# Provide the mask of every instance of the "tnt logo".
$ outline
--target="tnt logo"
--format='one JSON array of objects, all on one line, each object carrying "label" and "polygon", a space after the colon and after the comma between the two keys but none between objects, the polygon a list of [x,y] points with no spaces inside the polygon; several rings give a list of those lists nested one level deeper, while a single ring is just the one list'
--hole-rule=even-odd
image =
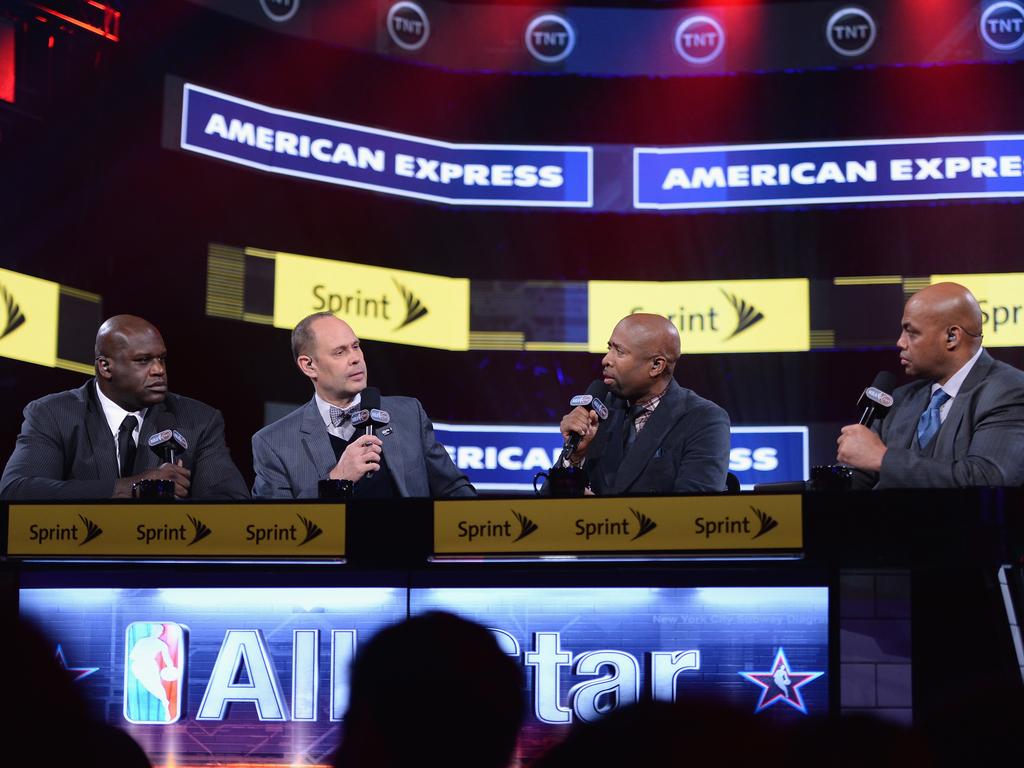
[{"label": "tnt logo", "polygon": [[826,25],[826,38],[831,48],[837,53],[846,57],[854,57],[862,55],[872,47],[875,41],[877,33],[876,25],[871,15],[862,9],[854,7],[846,7],[835,12],[829,19]]},{"label": "tnt logo", "polygon": [[300,4],[300,0],[259,0],[261,7],[268,18],[275,22],[284,22],[290,20],[297,12]]},{"label": "tnt logo", "polygon": [[394,4],[389,10],[386,21],[388,34],[394,43],[405,50],[414,51],[424,47],[430,35],[430,28],[429,21],[425,12],[417,3],[404,1]]},{"label": "tnt logo", "polygon": [[575,33],[572,27],[564,17],[553,14],[544,14],[533,19],[527,27],[525,34],[525,43],[528,50],[535,59],[544,63],[555,63],[566,59],[573,51],[576,40]]},{"label": "tnt logo", "polygon": [[126,629],[125,661],[124,716],[128,722],[139,724],[169,724],[180,720],[185,662],[185,632],[182,626],[173,622],[133,622]]},{"label": "tnt logo", "polygon": [[704,15],[695,15],[684,19],[678,26],[675,33],[675,48],[679,55],[688,62],[699,65],[709,63],[718,57],[724,47],[725,35],[723,28],[714,18]]},{"label": "tnt logo", "polygon": [[981,16],[979,27],[980,34],[987,45],[998,51],[1010,51],[1020,47],[1024,40],[1024,8],[1020,3],[1006,0],[992,4],[987,7]]}]

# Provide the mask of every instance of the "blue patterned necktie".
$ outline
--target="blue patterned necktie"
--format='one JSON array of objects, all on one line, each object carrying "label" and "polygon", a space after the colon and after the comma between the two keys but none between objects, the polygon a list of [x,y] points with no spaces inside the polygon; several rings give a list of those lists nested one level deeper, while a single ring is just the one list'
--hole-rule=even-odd
[{"label": "blue patterned necktie", "polygon": [[334,427],[339,427],[349,420],[354,412],[358,409],[358,404],[347,409],[343,409],[332,406],[329,407],[329,417]]},{"label": "blue patterned necktie", "polygon": [[920,448],[925,450],[941,427],[941,419],[940,410],[943,404],[950,399],[950,395],[940,388],[933,393],[927,409],[922,414],[918,422],[917,433]]}]

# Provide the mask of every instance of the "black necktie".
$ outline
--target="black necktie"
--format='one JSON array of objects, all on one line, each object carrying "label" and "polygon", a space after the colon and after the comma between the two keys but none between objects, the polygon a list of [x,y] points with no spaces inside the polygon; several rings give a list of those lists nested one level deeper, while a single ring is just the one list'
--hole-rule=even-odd
[{"label": "black necktie", "polygon": [[118,447],[120,459],[120,474],[122,478],[130,476],[133,472],[136,453],[136,444],[133,438],[133,433],[138,424],[137,418],[130,414],[125,417],[120,426],[118,437]]},{"label": "black necktie", "polygon": [[624,454],[630,448],[635,441],[637,436],[636,423],[636,418],[642,413],[644,409],[642,405],[631,405],[627,410],[625,420],[626,418],[624,441]]}]

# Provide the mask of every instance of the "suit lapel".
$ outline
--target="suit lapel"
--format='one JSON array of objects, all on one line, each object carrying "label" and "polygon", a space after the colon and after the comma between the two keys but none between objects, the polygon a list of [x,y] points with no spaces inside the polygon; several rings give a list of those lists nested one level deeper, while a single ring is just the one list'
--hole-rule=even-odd
[{"label": "suit lapel", "polygon": [[954,452],[955,439],[968,408],[970,399],[970,393],[988,374],[993,361],[987,352],[983,352],[968,374],[952,403],[946,418],[938,434],[933,455],[935,457],[952,457]]},{"label": "suit lapel", "polygon": [[908,449],[912,447],[919,418],[925,409],[930,399],[930,386],[924,382],[915,393],[910,395],[902,406],[894,411],[893,416],[895,417],[886,433],[884,442],[894,447]]},{"label": "suit lapel", "polygon": [[119,478],[119,468],[116,461],[116,447],[104,414],[95,392],[95,378],[85,384],[86,416],[86,426],[96,469],[97,479]]},{"label": "suit lapel", "polygon": [[301,439],[313,467],[315,475],[314,484],[315,489],[316,480],[326,477],[337,462],[335,458],[326,427],[314,399],[305,406],[300,427]]},{"label": "suit lapel", "polygon": [[652,415],[639,433],[620,466],[615,482],[614,493],[621,494],[632,484],[653,457],[658,447],[682,416],[684,395],[680,387],[672,379],[665,394]]},{"label": "suit lapel", "polygon": [[155,426],[159,415],[168,410],[163,402],[148,408],[140,429],[134,466],[133,475],[158,467],[161,462],[160,458],[148,447],[148,440],[155,432]]},{"label": "suit lapel", "polygon": [[401,434],[397,434],[401,429],[392,421],[388,426],[392,428],[388,434],[381,436],[380,432],[376,433],[382,443],[383,456],[400,496],[405,497],[410,495],[407,481],[406,468],[408,459],[403,451],[404,442]]}]

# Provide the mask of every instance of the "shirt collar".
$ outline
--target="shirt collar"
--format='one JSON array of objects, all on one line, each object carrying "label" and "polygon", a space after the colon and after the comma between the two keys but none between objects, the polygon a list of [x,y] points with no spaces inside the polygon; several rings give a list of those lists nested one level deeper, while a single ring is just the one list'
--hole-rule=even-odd
[{"label": "shirt collar", "polygon": [[115,403],[102,392],[96,380],[95,385],[96,392],[109,428],[114,435],[117,435],[126,416],[130,414],[137,418],[139,427],[140,427],[149,408],[144,408],[138,411],[132,412],[128,412]]},{"label": "shirt collar", "polygon": [[[339,406],[334,406],[324,400],[315,391],[314,397],[318,410],[325,425],[330,429],[334,427],[333,423],[330,416],[330,409],[333,407],[337,408]],[[355,396],[349,406],[342,410],[347,410],[351,411],[356,409],[361,401],[361,393]]]},{"label": "shirt collar", "polygon": [[[965,380],[982,353],[983,348],[979,347],[978,351],[941,387],[949,396],[951,400],[956,397]],[[934,383],[931,388],[932,395],[940,386],[938,383]]]}]

